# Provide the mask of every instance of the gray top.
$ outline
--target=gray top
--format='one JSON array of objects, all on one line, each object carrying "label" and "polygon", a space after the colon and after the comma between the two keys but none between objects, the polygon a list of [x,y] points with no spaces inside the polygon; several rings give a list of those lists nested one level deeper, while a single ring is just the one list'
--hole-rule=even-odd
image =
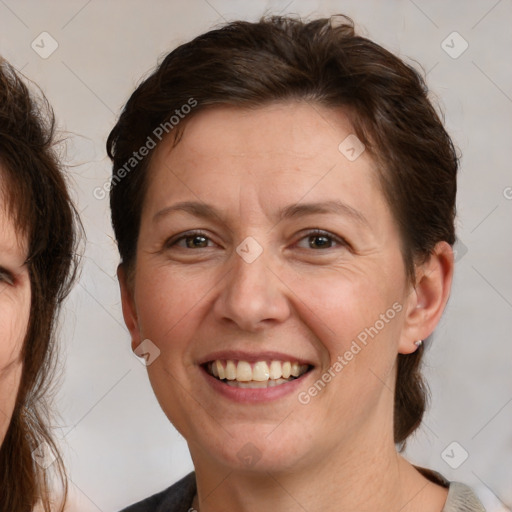
[{"label": "gray top", "polygon": [[[195,472],[192,472],[166,490],[162,492],[124,509],[120,512],[195,512],[192,508],[192,503],[196,490]],[[447,500],[442,512],[485,512],[484,508],[476,496],[470,488],[462,483],[454,482],[448,482],[442,477],[436,473],[429,472],[430,477],[434,474],[437,481],[446,482],[449,487]]]},{"label": "gray top", "polygon": [[451,482],[449,486],[448,497],[442,512],[485,512],[485,509],[481,503],[470,488],[464,484],[457,482]]}]

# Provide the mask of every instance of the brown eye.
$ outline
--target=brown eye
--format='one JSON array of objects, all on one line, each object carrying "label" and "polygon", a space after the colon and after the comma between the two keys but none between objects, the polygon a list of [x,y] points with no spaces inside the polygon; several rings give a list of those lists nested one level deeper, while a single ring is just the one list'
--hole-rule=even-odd
[{"label": "brown eye", "polygon": [[328,236],[322,235],[313,235],[308,237],[309,239],[309,244],[310,248],[314,249],[319,248],[328,248],[332,247],[333,240]]},{"label": "brown eye", "polygon": [[337,246],[346,247],[347,243],[342,239],[330,233],[319,230],[313,230],[301,239],[300,242],[307,239],[307,247],[302,246],[301,248],[305,248],[317,250],[320,249],[329,249],[334,248]]},{"label": "brown eye", "polygon": [[209,244],[210,240],[204,233],[200,232],[189,232],[167,243],[165,247],[170,248],[177,247],[187,249],[198,249],[205,248],[209,247],[208,242]]},{"label": "brown eye", "polygon": [[202,248],[207,247],[207,238],[201,235],[192,235],[194,236],[190,236],[183,238],[186,242],[186,246],[189,248]]},{"label": "brown eye", "polygon": [[14,277],[11,273],[4,269],[0,267],[0,283],[6,283],[11,286],[14,285]]}]

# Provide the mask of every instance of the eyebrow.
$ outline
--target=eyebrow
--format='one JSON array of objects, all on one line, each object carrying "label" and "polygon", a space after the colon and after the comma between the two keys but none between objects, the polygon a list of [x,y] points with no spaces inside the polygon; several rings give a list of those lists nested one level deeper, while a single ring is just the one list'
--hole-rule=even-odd
[{"label": "eyebrow", "polygon": [[[322,202],[293,204],[282,208],[277,212],[277,221],[281,221],[287,219],[317,214],[334,214],[348,217],[360,224],[370,228],[369,223],[362,213],[350,206],[340,201],[333,200]],[[154,215],[153,220],[155,222],[166,216],[175,212],[184,212],[200,218],[211,219],[215,217],[219,219],[222,223],[227,224],[227,221],[221,211],[211,205],[204,203],[192,201],[184,201],[172,205],[161,210]]]}]

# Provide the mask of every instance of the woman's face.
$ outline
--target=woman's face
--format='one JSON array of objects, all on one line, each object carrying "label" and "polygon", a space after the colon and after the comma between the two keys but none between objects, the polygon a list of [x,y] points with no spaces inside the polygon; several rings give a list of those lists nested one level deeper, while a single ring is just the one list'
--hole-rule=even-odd
[{"label": "woman's face", "polygon": [[31,288],[28,270],[25,264],[27,256],[26,240],[18,236],[13,220],[6,210],[4,201],[0,191],[0,336],[0,444],[2,443],[8,428],[14,408],[22,371],[21,350],[28,326],[30,311]]},{"label": "woman's face", "polygon": [[146,339],[142,352],[149,352],[149,378],[164,412],[188,441],[194,462],[208,460],[213,464],[267,470],[306,467],[315,461],[328,460],[337,450],[349,453],[356,440],[386,433],[392,438],[393,390],[397,353],[415,350],[406,321],[414,297],[407,283],[397,227],[381,191],[371,157],[358,146],[344,112],[301,103],[278,104],[250,111],[224,107],[202,112],[191,118],[177,147],[165,140],[152,157],[149,186],[143,208],[132,287],[127,287],[124,273],[120,271],[124,312],[134,348]]}]

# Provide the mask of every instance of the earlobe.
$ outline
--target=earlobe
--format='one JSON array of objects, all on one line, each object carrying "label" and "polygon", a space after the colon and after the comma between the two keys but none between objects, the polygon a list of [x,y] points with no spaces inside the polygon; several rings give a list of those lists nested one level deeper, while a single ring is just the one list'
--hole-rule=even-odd
[{"label": "earlobe", "polygon": [[417,342],[425,339],[432,333],[439,322],[448,300],[451,288],[454,266],[454,260],[452,247],[444,241],[437,244],[427,261],[417,267],[415,285],[409,297],[404,324],[399,346],[399,353],[408,354],[416,351],[421,344]]},{"label": "earlobe", "polygon": [[126,270],[124,266],[120,264],[117,270],[117,275],[119,283],[121,295],[122,309],[124,320],[131,337],[132,351],[139,345],[141,341],[136,308],[133,296],[133,291],[128,282],[128,278]]}]

